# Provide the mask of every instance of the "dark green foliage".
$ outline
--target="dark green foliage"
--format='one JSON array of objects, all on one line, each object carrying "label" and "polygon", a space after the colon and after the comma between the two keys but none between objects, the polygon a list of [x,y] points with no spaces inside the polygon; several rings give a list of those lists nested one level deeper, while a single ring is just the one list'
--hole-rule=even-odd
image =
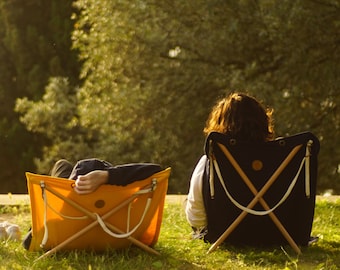
[{"label": "dark green foliage", "polygon": [[192,169],[202,150],[204,139],[201,132],[208,113],[215,100],[225,93],[235,90],[246,90],[260,98],[275,109],[277,135],[286,135],[308,130],[316,134],[321,141],[319,192],[329,188],[340,190],[339,173],[337,172],[339,151],[335,146],[339,137],[339,114],[336,110],[340,100],[338,85],[339,56],[336,34],[339,29],[338,13],[339,5],[338,1],[281,1],[279,6],[275,1],[145,1],[102,1],[99,6],[92,1],[76,1],[83,11],[78,20],[79,26],[74,33],[75,45],[84,59],[83,74],[85,83],[80,92],[80,119],[93,132],[100,130],[97,147],[107,157],[119,162],[150,160],[173,166],[174,171],[170,188],[171,192],[179,191],[184,192]]},{"label": "dark green foliage", "polygon": [[49,77],[56,76],[67,76],[73,84],[77,82],[79,65],[76,52],[71,52],[71,32],[73,25],[71,18],[73,10],[71,1],[17,0],[3,0],[0,4],[0,96],[1,103],[0,110],[1,119],[0,124],[0,145],[1,151],[0,164],[0,192],[26,192],[26,185],[24,175],[25,170],[35,171],[34,158],[39,157],[43,146],[48,142],[44,136],[28,132],[24,125],[20,123],[18,114],[14,112],[16,98],[25,97],[36,100],[42,96]]},{"label": "dark green foliage", "polygon": [[[64,96],[60,99],[57,95],[41,101],[30,101],[33,97],[29,91],[24,95],[29,97],[18,102],[18,108],[25,124],[32,131],[41,133],[48,142],[43,144],[43,157],[38,163],[38,171],[46,171],[53,160],[63,157],[73,160],[94,156],[116,163],[139,162],[156,162],[173,168],[169,189],[170,193],[178,192],[185,193],[190,175],[197,160],[203,152],[203,127],[210,109],[217,99],[231,91],[246,91],[256,96],[275,109],[276,133],[281,136],[309,130],[319,137],[321,143],[319,185],[319,193],[329,189],[340,192],[339,153],[339,110],[340,97],[338,72],[340,63],[338,46],[339,18],[339,1],[320,1],[284,0],[279,2],[270,0],[255,1],[251,0],[238,1],[204,0],[173,1],[139,0],[134,1],[88,0],[79,0],[74,3],[79,11],[75,16],[73,32],[73,45],[79,52],[78,56],[82,60],[81,75],[82,84],[78,89],[74,87],[71,69],[64,73],[49,73],[49,77],[56,76],[70,77],[68,86],[61,82],[65,79],[51,80],[46,89],[46,96],[53,87],[53,93],[62,92]],[[66,44],[61,43],[54,58],[49,58],[49,70],[56,70],[68,57],[64,58]],[[55,18],[48,17],[43,39],[50,34],[51,24],[58,29],[64,24]],[[42,62],[28,72],[33,76],[40,76],[46,68]],[[37,117],[39,109],[48,105],[52,106],[43,117]],[[8,68],[14,68],[27,55],[21,54]],[[31,80],[29,84],[47,85],[47,76],[42,80]],[[65,40],[65,32],[51,31],[60,39]],[[58,14],[58,0],[49,8]],[[62,110],[52,102],[61,103],[69,98]],[[52,48],[41,45],[42,50],[47,52]],[[29,36],[38,36],[33,28]],[[71,25],[67,24],[66,32],[71,30]],[[41,92],[31,91],[39,96]]]}]

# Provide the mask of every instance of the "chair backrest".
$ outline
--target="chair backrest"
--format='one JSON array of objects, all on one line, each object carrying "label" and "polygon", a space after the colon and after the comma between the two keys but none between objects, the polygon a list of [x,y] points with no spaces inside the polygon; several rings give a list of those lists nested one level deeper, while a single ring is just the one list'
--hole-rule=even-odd
[{"label": "chair backrest", "polygon": [[[93,215],[100,218],[102,226],[95,226],[79,237],[66,245],[63,249],[89,249],[99,251],[104,250],[109,247],[118,249],[128,247],[132,243],[127,239],[131,236],[146,245],[151,246],[157,242],[160,230],[162,219],[165,196],[167,191],[170,167],[142,180],[131,183],[126,186],[104,185],[91,194],[79,195],[73,189],[74,181],[60,178],[29,173],[26,174],[31,206],[32,224],[32,240],[29,251],[41,250],[41,243],[44,243],[44,249],[51,249],[74,235],[93,222]],[[128,234],[125,238],[123,234],[114,237],[105,232],[105,223],[111,225]],[[116,209],[111,216],[105,217],[112,209]],[[130,236],[129,231],[133,231]],[[85,213],[82,209],[86,209]]]},{"label": "chair backrest", "polygon": [[[310,237],[314,213],[317,175],[317,157],[319,150],[319,141],[314,135],[308,132],[287,137],[264,143],[248,143],[236,140],[230,136],[213,132],[207,137],[205,150],[209,160],[206,167],[203,185],[203,193],[208,222],[208,233],[205,239],[210,242],[215,242],[242,212],[246,211],[247,215],[225,241],[235,244],[243,244],[259,246],[263,245],[282,244],[288,243],[267,214],[272,211],[277,217],[298,245],[307,245]],[[262,198],[269,205],[270,211],[264,211],[263,205],[258,202],[250,210],[247,206],[256,196]],[[249,187],[247,180],[251,182]]]}]

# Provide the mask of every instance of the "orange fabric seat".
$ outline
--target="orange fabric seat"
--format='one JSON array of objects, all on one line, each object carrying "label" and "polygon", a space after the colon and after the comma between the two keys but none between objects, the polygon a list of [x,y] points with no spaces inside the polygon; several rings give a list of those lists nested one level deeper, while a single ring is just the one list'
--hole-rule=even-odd
[{"label": "orange fabric seat", "polygon": [[165,197],[167,191],[169,174],[172,169],[168,168],[143,180],[135,182],[126,186],[104,185],[91,194],[85,195],[79,195],[73,189],[74,181],[60,178],[29,173],[26,174],[31,206],[32,224],[32,239],[29,251],[37,251],[43,249],[52,252],[59,250],[86,249],[100,251],[109,247],[117,249],[126,248],[133,243],[150,252],[158,253],[151,248],[157,242],[160,231]]}]

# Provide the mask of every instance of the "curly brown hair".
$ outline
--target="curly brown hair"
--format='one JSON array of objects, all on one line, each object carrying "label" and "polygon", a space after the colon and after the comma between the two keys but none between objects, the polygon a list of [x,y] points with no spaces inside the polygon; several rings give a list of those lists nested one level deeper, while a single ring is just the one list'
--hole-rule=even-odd
[{"label": "curly brown hair", "polygon": [[274,140],[274,130],[272,114],[274,109],[266,108],[258,101],[254,97],[241,93],[231,93],[229,96],[219,100],[212,110],[209,116],[203,131],[206,136],[212,131],[228,134],[238,139],[248,141],[254,141],[256,142]]}]

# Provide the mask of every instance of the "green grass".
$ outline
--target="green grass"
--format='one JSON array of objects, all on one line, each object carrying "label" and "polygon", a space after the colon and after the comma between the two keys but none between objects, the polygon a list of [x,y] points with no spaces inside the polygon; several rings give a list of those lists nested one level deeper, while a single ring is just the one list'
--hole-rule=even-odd
[{"label": "green grass", "polygon": [[[191,230],[186,222],[182,204],[166,204],[160,238],[154,249],[160,252],[161,256],[151,255],[135,247],[120,251],[110,250],[100,254],[90,253],[82,251],[60,252],[42,260],[34,262],[42,253],[28,252],[22,248],[20,243],[7,241],[0,242],[0,269],[99,269],[223,269],[333,269],[340,269],[340,200],[334,202],[318,201],[316,208],[313,229],[313,235],[317,235],[321,238],[315,245],[302,249],[302,255],[296,255],[292,249],[288,246],[272,249],[238,248],[230,246],[221,247],[211,254],[205,254],[211,245],[198,240],[191,240]],[[27,207],[12,207],[8,208],[0,208],[1,219],[13,217],[12,222],[16,222],[21,227],[22,231],[26,231],[30,225],[29,211]]]}]

